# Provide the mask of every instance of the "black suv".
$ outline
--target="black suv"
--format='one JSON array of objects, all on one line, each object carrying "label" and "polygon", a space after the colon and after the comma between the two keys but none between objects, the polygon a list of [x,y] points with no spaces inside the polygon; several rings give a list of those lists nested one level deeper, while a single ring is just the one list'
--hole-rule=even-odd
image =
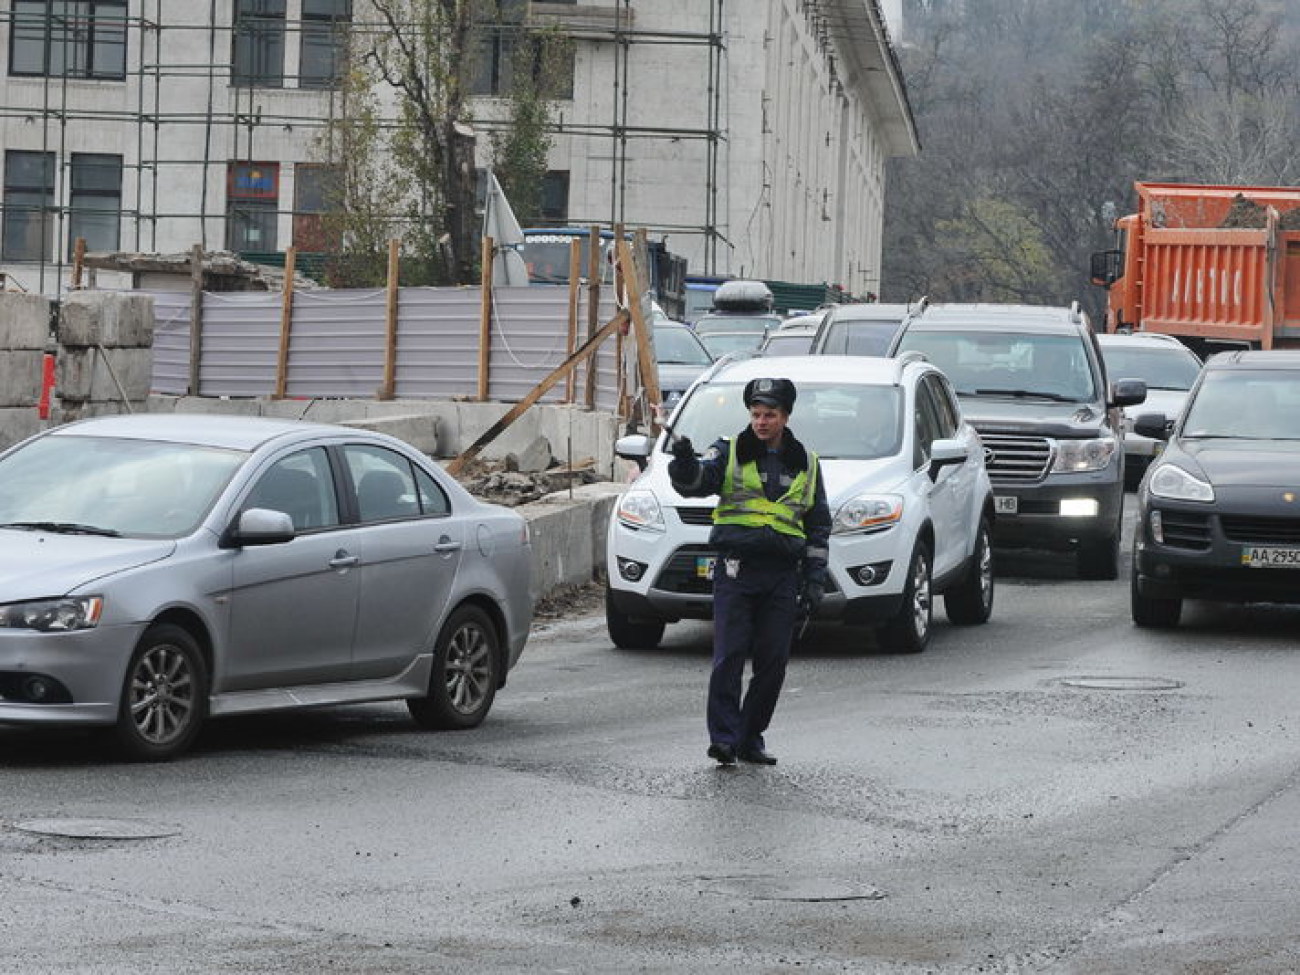
[{"label": "black suv", "polygon": [[1184,598],[1232,602],[1300,603],[1300,434],[1294,419],[1300,412],[1300,350],[1226,351],[1208,359],[1179,419],[1152,412],[1138,416],[1133,426],[1143,435],[1167,441],[1139,488],[1139,519],[1135,537],[1131,595],[1132,617],[1137,626],[1172,627],[1179,622]]},{"label": "black suv", "polygon": [[1141,380],[1121,379],[1109,384],[1095,334],[1077,304],[1068,307],[985,304],[924,304],[906,320],[890,347],[890,355],[917,350],[947,373],[962,401],[963,410],[982,438],[996,505],[995,545],[1075,551],[1077,574],[1084,579],[1115,579],[1118,573],[1124,482],[1121,408],[1144,402],[1147,388]]}]

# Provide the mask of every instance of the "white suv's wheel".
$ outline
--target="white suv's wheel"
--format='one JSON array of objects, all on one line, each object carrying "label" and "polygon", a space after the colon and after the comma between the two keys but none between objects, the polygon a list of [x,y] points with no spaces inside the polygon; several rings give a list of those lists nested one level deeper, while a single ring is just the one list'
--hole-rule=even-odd
[{"label": "white suv's wheel", "polygon": [[662,620],[649,620],[633,619],[622,612],[615,606],[611,590],[606,588],[605,601],[607,628],[611,639],[615,646],[621,649],[652,649],[657,647],[663,636],[665,624]]},{"label": "white suv's wheel", "polygon": [[945,592],[944,596],[946,613],[952,623],[960,625],[984,624],[990,618],[994,599],[994,566],[989,523],[985,518],[980,524],[970,565],[960,582]]},{"label": "white suv's wheel", "polygon": [[880,636],[885,648],[905,653],[915,653],[923,651],[928,643],[931,630],[933,606],[931,582],[931,555],[926,543],[918,541],[910,562],[902,603],[896,616],[881,628]]}]

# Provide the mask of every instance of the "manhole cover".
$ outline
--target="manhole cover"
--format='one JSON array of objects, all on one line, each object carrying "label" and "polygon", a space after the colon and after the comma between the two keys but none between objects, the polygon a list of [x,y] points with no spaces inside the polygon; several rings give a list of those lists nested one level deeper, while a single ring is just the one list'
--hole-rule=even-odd
[{"label": "manhole cover", "polygon": [[135,820],[97,819],[39,819],[16,823],[13,828],[25,832],[42,835],[84,839],[143,839],[165,837],[179,834],[181,830],[177,827]]},{"label": "manhole cover", "polygon": [[881,900],[885,898],[885,892],[868,885],[825,878],[784,878],[768,876],[701,878],[700,892],[759,900],[811,901]]},{"label": "manhole cover", "polygon": [[1165,691],[1178,689],[1184,686],[1183,682],[1159,677],[1090,676],[1061,678],[1060,683],[1072,687],[1087,689],[1122,691]]}]

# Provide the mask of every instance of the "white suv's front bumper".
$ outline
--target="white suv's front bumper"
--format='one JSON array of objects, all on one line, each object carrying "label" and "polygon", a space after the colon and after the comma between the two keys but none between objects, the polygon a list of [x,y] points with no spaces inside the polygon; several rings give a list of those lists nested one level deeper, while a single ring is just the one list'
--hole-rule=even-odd
[{"label": "white suv's front bumper", "polygon": [[[612,516],[607,541],[607,569],[611,596],[620,611],[631,617],[669,621],[712,618],[712,583],[704,571],[715,552],[708,544],[710,504],[664,508],[665,530],[634,529]],[[830,544],[829,583],[817,617],[863,623],[887,620],[897,611],[906,581],[906,572],[916,532],[912,525],[901,523],[878,533],[833,534]]]}]

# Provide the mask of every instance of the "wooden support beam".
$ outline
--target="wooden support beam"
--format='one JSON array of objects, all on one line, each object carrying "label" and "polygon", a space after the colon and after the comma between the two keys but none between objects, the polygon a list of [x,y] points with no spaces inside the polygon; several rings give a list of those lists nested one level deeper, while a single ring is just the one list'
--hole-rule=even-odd
[{"label": "wooden support beam", "polygon": [[489,443],[543,396],[561,379],[572,371],[578,363],[589,357],[606,337],[628,323],[628,314],[621,310],[613,319],[599,330],[553,371],[470,446],[448,464],[447,471],[454,476]]},{"label": "wooden support beam", "polygon": [[646,414],[643,418],[649,426],[652,433],[658,433],[658,407],[661,403],[656,360],[654,354],[649,326],[643,311],[643,301],[645,294],[644,276],[633,255],[633,250],[626,239],[620,237],[617,241],[619,262],[624,268],[623,275],[628,297],[628,308],[632,322],[642,389],[645,396]]},{"label": "wooden support beam", "polygon": [[78,290],[82,288],[82,278],[86,249],[85,238],[80,236],[75,239],[71,275],[70,286],[71,290]]},{"label": "wooden support beam", "polygon": [[[599,325],[600,284],[602,273],[601,235],[599,226],[592,225],[589,230],[588,274],[587,336],[589,340],[597,332]],[[587,363],[585,377],[584,406],[588,409],[594,409],[597,373],[594,355]]]},{"label": "wooden support beam", "polygon": [[190,257],[191,284],[190,333],[188,395],[199,396],[201,392],[201,374],[203,327],[202,313],[203,307],[204,258],[202,244],[196,244],[192,246]]},{"label": "wooden support beam", "polygon": [[290,246],[285,253],[285,273],[282,303],[275,392],[273,398],[282,399],[287,395],[288,362],[291,337],[292,311],[294,295],[293,281],[295,276],[296,256],[296,247]]},{"label": "wooden support beam", "polygon": [[492,293],[494,242],[493,238],[486,236],[482,238],[481,261],[482,266],[477,396],[478,401],[486,401],[489,395],[491,326],[493,297]]},{"label": "wooden support beam", "polygon": [[392,400],[395,395],[395,383],[400,285],[400,241],[395,238],[389,240],[389,244],[386,285],[386,319],[384,371],[382,382],[376,397],[381,400]]},{"label": "wooden support beam", "polygon": [[[581,240],[575,237],[570,240],[570,254],[568,284],[568,330],[566,346],[566,354],[572,354],[577,346],[578,309],[581,267]],[[570,404],[574,402],[576,383],[575,373],[571,371],[566,378],[565,404]]]}]

